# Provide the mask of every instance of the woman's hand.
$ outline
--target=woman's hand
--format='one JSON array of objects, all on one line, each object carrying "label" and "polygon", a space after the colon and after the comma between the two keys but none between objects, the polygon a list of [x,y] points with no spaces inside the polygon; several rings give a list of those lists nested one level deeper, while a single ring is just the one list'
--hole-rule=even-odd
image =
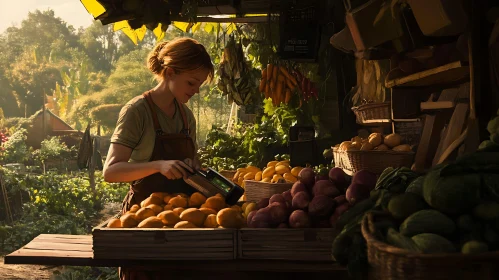
[{"label": "woman's hand", "polygon": [[199,170],[201,169],[201,165],[199,160],[196,158],[193,160],[189,159],[191,158],[186,158],[184,161],[184,162],[195,170]]},{"label": "woman's hand", "polygon": [[188,174],[186,170],[190,171],[192,173],[194,172],[192,168],[190,166],[183,162],[178,160],[170,160],[166,161],[159,161],[159,172],[169,179],[172,180],[184,178],[187,178]]}]

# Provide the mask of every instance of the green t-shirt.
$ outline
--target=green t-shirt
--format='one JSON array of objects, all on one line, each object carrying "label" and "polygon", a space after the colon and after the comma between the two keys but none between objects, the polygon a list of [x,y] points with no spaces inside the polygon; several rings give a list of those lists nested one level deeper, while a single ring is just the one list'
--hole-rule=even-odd
[{"label": "green t-shirt", "polygon": [[[132,99],[121,109],[115,130],[111,138],[111,143],[121,144],[133,149],[129,162],[148,162],[152,154],[155,141],[155,134],[153,120],[149,107],[145,98],[141,95]],[[183,128],[182,114],[177,106],[174,116],[172,118],[168,116],[155,104],[154,105],[160,126],[165,133],[180,133]],[[185,104],[175,103],[179,106],[183,106],[185,111],[190,130],[190,135],[197,151],[198,147],[196,141],[196,121],[192,112]]]}]

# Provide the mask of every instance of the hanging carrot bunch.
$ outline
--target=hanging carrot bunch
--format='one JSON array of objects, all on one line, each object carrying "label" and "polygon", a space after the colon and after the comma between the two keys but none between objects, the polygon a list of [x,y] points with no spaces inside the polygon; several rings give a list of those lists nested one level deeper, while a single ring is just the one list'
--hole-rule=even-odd
[{"label": "hanging carrot bunch", "polygon": [[318,90],[313,82],[302,74],[298,69],[294,69],[288,70],[288,68],[282,64],[276,63],[269,63],[266,68],[262,69],[262,76],[259,87],[260,92],[264,93],[265,98],[271,98],[274,106],[279,106],[281,103],[288,104],[295,93],[300,95],[298,108],[302,107],[302,102],[307,101],[311,98],[315,98],[318,99]]},{"label": "hanging carrot bunch", "polygon": [[274,106],[278,106],[282,103],[289,104],[293,94],[298,86],[298,82],[288,71],[284,65],[281,65],[269,63],[266,68],[262,70],[262,78],[260,82],[259,89],[260,92],[264,93],[265,98],[271,98]]}]

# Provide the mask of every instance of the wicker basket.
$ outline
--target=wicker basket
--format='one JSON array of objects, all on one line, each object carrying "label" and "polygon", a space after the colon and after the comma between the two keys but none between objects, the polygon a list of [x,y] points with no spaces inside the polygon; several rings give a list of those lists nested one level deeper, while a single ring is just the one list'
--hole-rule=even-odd
[{"label": "wicker basket", "polygon": [[234,175],[235,175],[236,171],[234,170],[223,170],[219,172],[221,175],[230,180],[232,180]]},{"label": "wicker basket", "polygon": [[376,174],[380,174],[388,167],[406,167],[411,168],[415,154],[414,152],[377,151],[374,150],[370,151],[341,151],[334,146],[333,151],[335,166],[342,168],[349,176],[360,170],[367,170]]},{"label": "wicker basket", "polygon": [[492,252],[480,254],[475,254],[465,255],[460,253],[448,254],[420,254],[392,246],[379,240],[375,236],[375,228],[376,214],[368,213],[364,218],[362,222],[362,233],[367,243],[367,254],[370,267],[369,278],[383,280],[436,280],[459,279],[474,279],[486,280],[499,279],[499,252]]},{"label": "wicker basket", "polygon": [[252,201],[257,202],[264,198],[270,198],[274,194],[282,193],[288,190],[290,190],[293,184],[291,183],[270,183],[262,182],[251,180],[245,180],[245,191],[246,201]]},{"label": "wicker basket", "polygon": [[391,119],[391,113],[390,109],[391,103],[389,102],[385,102],[381,103],[371,103],[358,106],[351,109],[355,113],[357,122],[359,124],[369,124],[369,121],[376,120],[387,120]]}]

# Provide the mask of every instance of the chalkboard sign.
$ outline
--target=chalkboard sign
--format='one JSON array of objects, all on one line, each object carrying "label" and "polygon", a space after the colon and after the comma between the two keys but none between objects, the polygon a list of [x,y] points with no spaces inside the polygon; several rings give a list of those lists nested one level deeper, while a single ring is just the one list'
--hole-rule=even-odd
[{"label": "chalkboard sign", "polygon": [[280,22],[279,30],[280,34],[279,55],[281,59],[308,61],[315,61],[318,52],[320,40],[320,29],[321,9],[319,0],[311,0],[305,1],[301,0],[289,0],[287,1],[281,1]]}]

